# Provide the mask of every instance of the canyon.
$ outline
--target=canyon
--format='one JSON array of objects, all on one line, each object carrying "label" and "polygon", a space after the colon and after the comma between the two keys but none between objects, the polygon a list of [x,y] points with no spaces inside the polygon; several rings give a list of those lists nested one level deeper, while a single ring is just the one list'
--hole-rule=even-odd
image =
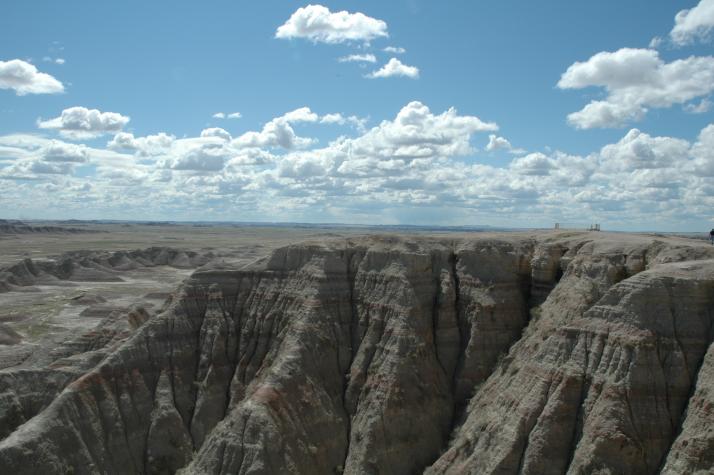
[{"label": "canyon", "polygon": [[[566,231],[308,236],[303,242],[276,245],[242,259],[239,252],[158,248],[110,253],[69,253],[51,262],[19,261],[0,270],[2,296],[11,296],[37,285],[57,285],[77,280],[122,278],[122,272],[172,268],[183,269],[170,292],[163,288],[150,301],[102,312],[92,325],[66,334],[51,348],[33,347],[33,355],[14,358],[27,334],[5,322],[0,329],[0,359],[9,362],[0,368],[0,474],[136,474],[140,473],[223,474],[325,473],[448,474],[713,473],[714,463],[714,247],[704,241],[668,236]],[[100,291],[76,296],[90,310],[105,305]]]}]

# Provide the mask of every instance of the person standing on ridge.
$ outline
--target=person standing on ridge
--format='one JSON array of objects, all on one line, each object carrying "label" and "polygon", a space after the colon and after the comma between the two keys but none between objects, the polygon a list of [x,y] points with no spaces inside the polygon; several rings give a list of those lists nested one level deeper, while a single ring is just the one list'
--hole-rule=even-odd
[{"label": "person standing on ridge", "polygon": [[710,243],[711,242],[714,246],[714,228],[710,231],[709,236]]}]

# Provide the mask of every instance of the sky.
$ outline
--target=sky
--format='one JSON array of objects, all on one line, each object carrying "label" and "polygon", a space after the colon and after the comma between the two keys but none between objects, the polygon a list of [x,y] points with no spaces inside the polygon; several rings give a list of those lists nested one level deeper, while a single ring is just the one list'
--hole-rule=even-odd
[{"label": "sky", "polygon": [[613,230],[701,231],[714,226],[714,56],[714,0],[542,1],[325,1],[318,4],[290,1],[184,1],[68,2],[26,0],[3,2],[0,16],[0,219],[95,219],[344,223],[351,224],[477,225],[518,227],[585,226],[594,222]]}]

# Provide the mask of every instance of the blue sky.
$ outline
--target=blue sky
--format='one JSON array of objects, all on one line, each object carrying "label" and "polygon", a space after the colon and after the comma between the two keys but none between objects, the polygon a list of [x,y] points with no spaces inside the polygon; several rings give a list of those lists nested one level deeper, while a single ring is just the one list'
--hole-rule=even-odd
[{"label": "blue sky", "polygon": [[[485,224],[519,226],[549,226],[555,221],[577,224],[599,221],[611,229],[695,230],[712,225],[711,177],[714,165],[711,95],[714,85],[711,32],[714,21],[714,2],[649,0],[584,2],[563,1],[435,2],[430,1],[348,2],[123,2],[121,6],[98,2],[7,1],[0,16],[0,186],[3,217],[50,218],[191,219],[429,224]],[[237,113],[241,118],[214,118],[215,113]],[[338,61],[355,54],[371,61]],[[393,68],[370,78],[391,60]],[[390,45],[405,52],[384,52]]]}]

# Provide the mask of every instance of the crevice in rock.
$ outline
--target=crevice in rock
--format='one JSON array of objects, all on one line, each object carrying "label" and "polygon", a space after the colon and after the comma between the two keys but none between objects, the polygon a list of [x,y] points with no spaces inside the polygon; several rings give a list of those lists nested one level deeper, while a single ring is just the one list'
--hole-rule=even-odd
[{"label": "crevice in rock", "polygon": [[461,311],[461,298],[460,293],[461,287],[457,269],[458,263],[458,256],[455,251],[449,255],[450,273],[452,281],[454,285],[455,296],[454,301],[454,309],[456,317],[460,340],[458,357],[452,380],[452,393],[455,393],[457,382],[458,374],[464,364],[465,350],[468,345],[468,341],[470,337],[470,332],[467,328],[467,324]]},{"label": "crevice in rock", "polygon": [[431,315],[432,331],[432,337],[435,356],[439,365],[445,376],[448,378],[449,374],[440,357],[439,352],[438,335],[440,298],[442,298],[441,291],[441,283],[440,268],[435,261],[439,255],[435,254],[432,254],[431,259],[431,269],[433,284],[433,291]]},{"label": "crevice in rock", "polygon": [[349,317],[348,333],[350,348],[350,356],[349,363],[346,374],[342,374],[342,387],[341,402],[345,415],[346,429],[346,444],[344,456],[342,463],[343,470],[346,465],[350,450],[352,425],[352,415],[347,403],[347,394],[351,380],[351,367],[358,350],[357,332],[358,330],[358,314],[357,305],[355,299],[355,281],[358,266],[352,260],[357,256],[348,251],[345,256],[346,268],[346,275],[349,294],[349,309],[350,313]]},{"label": "crevice in rock", "polygon": [[530,421],[525,421],[530,425],[525,427],[522,447],[520,453],[517,473],[522,473],[526,455],[530,441],[530,435],[538,424],[540,418],[548,403],[548,399],[551,393],[551,390],[553,383],[552,379],[549,383],[547,388],[544,392],[543,401],[537,414],[532,416]]},{"label": "crevice in rock", "polygon": [[692,378],[690,378],[691,383],[689,389],[686,401],[687,401],[679,415],[678,422],[675,430],[673,430],[667,449],[663,453],[658,468],[658,473],[662,471],[667,461],[673,445],[682,433],[686,419],[688,414],[689,406],[697,389],[699,378],[703,363],[710,346],[714,344],[714,311],[710,310],[709,315],[708,343],[702,355],[697,362],[696,369]]},{"label": "crevice in rock", "polygon": [[570,467],[572,463],[578,446],[583,435],[584,417],[584,404],[591,386],[588,375],[588,367],[586,362],[581,377],[580,384],[580,388],[577,407],[574,417],[573,429],[569,446],[569,450],[566,459],[566,467]]}]

